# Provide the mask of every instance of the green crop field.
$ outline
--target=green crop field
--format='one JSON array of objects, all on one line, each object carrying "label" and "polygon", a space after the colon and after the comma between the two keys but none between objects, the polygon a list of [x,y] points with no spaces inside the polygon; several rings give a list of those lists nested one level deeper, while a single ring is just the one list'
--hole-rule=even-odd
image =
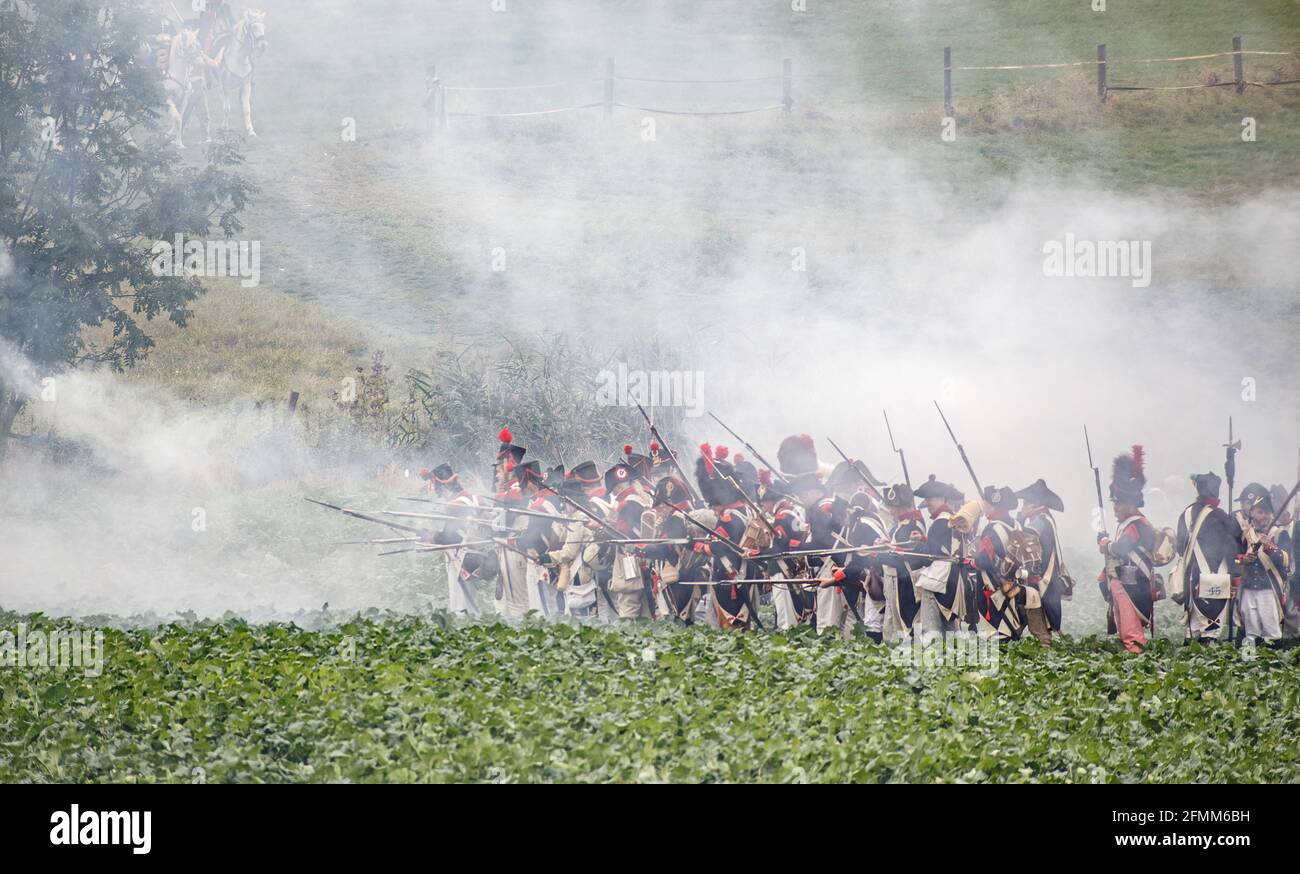
[{"label": "green crop field", "polygon": [[[357,620],[323,631],[231,621],[143,630],[105,629],[103,672],[90,678],[79,669],[0,670],[0,781],[882,781],[1053,782],[1286,781],[1300,780],[1300,650],[1247,652],[1160,642],[1138,659],[1095,637],[1042,650],[1030,641],[1002,648],[994,662],[929,667],[864,640],[847,642],[810,635],[733,634],[644,624],[607,628],[562,625],[449,625],[443,613]],[[48,619],[2,614],[3,627],[50,628]]]}]

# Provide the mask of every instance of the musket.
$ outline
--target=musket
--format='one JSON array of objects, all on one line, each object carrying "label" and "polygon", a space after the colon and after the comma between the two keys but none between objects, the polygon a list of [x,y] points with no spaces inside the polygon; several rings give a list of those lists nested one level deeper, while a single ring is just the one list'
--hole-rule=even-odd
[{"label": "musket", "polygon": [[[582,514],[608,532],[613,534],[616,539],[624,539],[624,534],[567,495],[552,487],[544,486],[541,490],[550,492],[562,501],[567,503]],[[499,499],[489,498],[495,502],[505,505],[508,511],[515,512],[507,503]]]},{"label": "musket", "polygon": [[490,539],[474,541],[467,541],[451,544],[425,545],[381,552],[376,555],[381,556],[412,552],[440,552],[494,543],[497,541]]},{"label": "musket", "polygon": [[[1225,445],[1225,477],[1228,483],[1229,497],[1229,514],[1233,513],[1235,473],[1235,457],[1241,446],[1241,440],[1233,440],[1233,421],[1230,415],[1228,441]],[[1234,638],[1235,611],[1234,607],[1235,595],[1235,588],[1230,585],[1228,604],[1228,638],[1231,642]],[[1250,524],[1248,514],[1244,520],[1246,525]]]},{"label": "musket", "polygon": [[856,466],[829,436],[827,440],[844,461],[855,471],[866,486],[870,494],[878,500],[883,500],[881,494],[866,476],[864,472]]},{"label": "musket", "polygon": [[771,464],[748,442],[713,413],[709,411],[708,415],[734,438],[742,444],[750,452],[752,456],[784,483],[788,484],[789,480],[782,472]]},{"label": "musket", "polygon": [[417,541],[421,538],[415,537],[393,537],[395,538],[369,539],[345,541],[336,541],[333,545],[381,544],[385,544],[401,542],[410,542]]},{"label": "musket", "polygon": [[[1265,537],[1276,526],[1278,521],[1285,512],[1288,505],[1300,490],[1300,481],[1298,481],[1291,491],[1281,503],[1268,525],[1264,530]],[[1253,555],[1257,555],[1262,545],[1263,541],[1263,537],[1258,537],[1252,542],[1248,548],[1248,552]]]},{"label": "musket", "polygon": [[1095,465],[1091,451],[1090,440],[1086,424],[1084,425],[1085,441],[1088,457],[1088,462],[1093,472],[1100,517],[1100,524],[1101,530],[1098,534],[1099,540],[1107,530],[1105,519],[1105,507],[1099,467]]},{"label": "musket", "polygon": [[906,462],[904,450],[900,448],[896,445],[888,417],[887,412],[882,410],[886,424],[889,437],[891,443],[891,447],[898,455],[901,463],[905,484],[911,489],[910,477]]},{"label": "musket", "polygon": [[764,525],[773,537],[777,536],[776,528],[773,524],[755,501],[751,499],[742,487],[731,477],[715,470],[715,471],[732,486],[751,510]]},{"label": "musket", "polygon": [[355,511],[314,499],[304,497],[306,501],[335,510],[354,517],[384,525],[390,528],[416,534],[423,534],[423,529],[384,520]]},{"label": "musket", "polygon": [[[471,524],[484,524],[488,520],[477,519],[470,516],[461,516],[445,514],[423,513],[383,510],[382,514],[393,516],[464,522]],[[576,517],[572,517],[532,510],[512,508],[507,508],[507,512],[526,516],[543,518],[559,522],[567,522],[584,521]]]},{"label": "musket", "polygon": [[1226,449],[1225,458],[1225,477],[1228,484],[1229,494],[1229,512],[1232,513],[1235,478],[1235,457],[1242,445],[1241,440],[1233,440],[1233,418],[1229,416],[1229,427],[1228,442],[1222,446]]},{"label": "musket", "polygon": [[691,517],[687,511],[682,510],[671,504],[667,504],[668,509],[672,512],[678,513],[687,522],[695,526],[708,534],[710,538],[717,540],[729,546],[743,557],[745,552],[739,545],[725,536],[716,532],[703,523]]},{"label": "musket", "polygon": [[984,494],[983,489],[974,470],[963,446],[957,439],[946,417],[936,401],[935,405],[957,449],[962,460],[976,487],[977,493],[977,499],[982,499]]},{"label": "musket", "polygon": [[681,467],[676,455],[671,449],[639,401],[636,406],[648,425],[650,432],[679,474],[684,485],[694,501],[699,501],[700,497],[684,471]]}]

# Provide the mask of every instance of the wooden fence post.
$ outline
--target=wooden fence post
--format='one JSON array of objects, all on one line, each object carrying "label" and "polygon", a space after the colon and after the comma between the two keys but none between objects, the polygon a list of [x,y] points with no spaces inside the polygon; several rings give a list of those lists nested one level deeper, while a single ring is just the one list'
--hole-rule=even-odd
[{"label": "wooden fence post", "polygon": [[784,113],[790,113],[793,102],[792,95],[792,60],[788,58],[783,59],[783,95],[782,102],[784,106]]},{"label": "wooden fence post", "polygon": [[1234,72],[1236,93],[1240,95],[1244,92],[1245,85],[1244,74],[1244,67],[1242,51],[1242,38],[1236,35],[1233,39]]},{"label": "wooden fence post", "polygon": [[1097,47],[1097,57],[1098,61],[1097,70],[1097,88],[1099,100],[1105,101],[1107,97],[1107,69],[1106,44],[1099,44]]},{"label": "wooden fence post", "polygon": [[612,118],[614,103],[614,59],[611,57],[606,59],[605,68],[604,95],[604,118],[608,119]]},{"label": "wooden fence post", "polygon": [[955,117],[955,112],[952,103],[952,86],[951,47],[944,47],[944,109],[946,117]]}]

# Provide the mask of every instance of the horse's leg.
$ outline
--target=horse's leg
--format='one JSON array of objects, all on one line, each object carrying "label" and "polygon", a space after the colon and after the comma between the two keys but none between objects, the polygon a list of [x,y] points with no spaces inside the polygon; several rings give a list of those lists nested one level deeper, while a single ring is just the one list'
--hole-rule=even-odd
[{"label": "horse's leg", "polygon": [[253,128],[252,111],[252,96],[253,80],[251,71],[243,83],[242,92],[242,99],[245,124],[248,137],[252,138],[258,136]]},{"label": "horse's leg", "polygon": [[228,121],[230,110],[229,83],[224,69],[218,73],[218,83],[220,87],[223,112],[223,116],[221,128],[224,132],[228,127]]},{"label": "horse's leg", "polygon": [[172,129],[168,133],[175,133],[175,144],[178,149],[183,149],[184,145],[182,140],[183,122],[183,115],[182,110],[177,107],[174,98],[168,97],[168,108],[172,123]]}]

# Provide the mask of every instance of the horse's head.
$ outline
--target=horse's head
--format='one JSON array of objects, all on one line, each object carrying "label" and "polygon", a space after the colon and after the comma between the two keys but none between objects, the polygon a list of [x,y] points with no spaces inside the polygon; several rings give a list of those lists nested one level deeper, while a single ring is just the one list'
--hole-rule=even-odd
[{"label": "horse's head", "polygon": [[198,61],[202,53],[202,49],[197,29],[181,29],[173,39],[173,50],[179,58],[188,63],[193,63]]},{"label": "horse's head", "polygon": [[246,11],[238,26],[241,41],[248,43],[256,51],[260,52],[266,49],[268,42],[266,35],[265,15],[264,11],[251,9]]}]

